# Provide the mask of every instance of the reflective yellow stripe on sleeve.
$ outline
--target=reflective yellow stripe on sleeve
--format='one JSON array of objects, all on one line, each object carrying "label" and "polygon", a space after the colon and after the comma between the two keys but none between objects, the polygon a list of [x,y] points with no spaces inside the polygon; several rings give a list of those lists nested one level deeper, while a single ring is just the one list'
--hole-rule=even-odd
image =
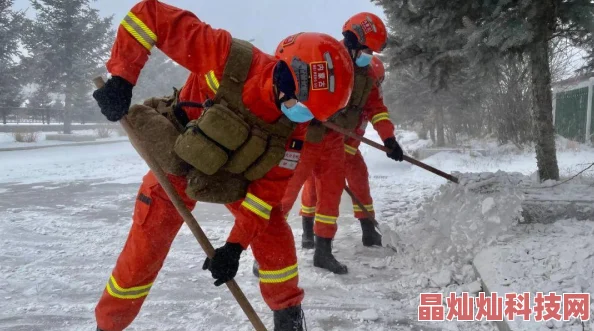
[{"label": "reflective yellow stripe on sleeve", "polygon": [[[363,211],[357,204],[353,205],[353,210],[356,212],[361,212]],[[372,204],[368,205],[364,205],[365,209],[368,211],[374,211],[374,208]]]},{"label": "reflective yellow stripe on sleeve", "polygon": [[151,287],[152,287],[153,283],[146,285],[128,288],[123,288],[119,286],[113,275],[110,278],[106,287],[107,292],[113,297],[121,299],[137,299],[148,295]]},{"label": "reflective yellow stripe on sleeve", "polygon": [[215,75],[214,71],[212,70],[205,75],[205,79],[207,84],[212,91],[216,94],[218,90],[219,86],[219,82]]},{"label": "reflective yellow stripe on sleeve", "polygon": [[289,267],[283,269],[277,270],[265,270],[259,269],[259,276],[260,282],[265,283],[280,283],[285,282],[298,276],[298,263]]},{"label": "reflective yellow stripe on sleeve", "polygon": [[315,217],[315,222],[318,222],[332,225],[336,224],[338,216],[331,216],[319,214],[316,214]]},{"label": "reflective yellow stripe on sleeve", "polygon": [[141,44],[148,50],[150,51],[157,41],[157,37],[155,33],[151,30],[137,17],[131,12],[129,12],[126,17],[122,20],[121,25]]},{"label": "reflective yellow stripe on sleeve", "polygon": [[247,209],[259,216],[267,220],[271,219],[270,218],[272,207],[264,201],[249,192],[241,205],[242,206]]},{"label": "reflective yellow stripe on sleeve", "polygon": [[345,149],[345,152],[351,155],[355,155],[357,152],[357,148],[354,147],[346,144],[344,145]]},{"label": "reflective yellow stripe on sleeve", "polygon": [[386,112],[381,112],[383,113],[379,113],[372,117],[372,125],[374,125],[378,122],[384,120],[389,120],[389,114]]}]

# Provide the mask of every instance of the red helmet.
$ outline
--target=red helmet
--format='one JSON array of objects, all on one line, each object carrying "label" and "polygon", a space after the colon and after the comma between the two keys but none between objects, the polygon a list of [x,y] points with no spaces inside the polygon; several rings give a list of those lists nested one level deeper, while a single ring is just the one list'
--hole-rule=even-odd
[{"label": "red helmet", "polygon": [[324,121],[341,109],[346,107],[352,91],[354,82],[354,68],[349,53],[342,43],[329,35],[321,33],[303,32],[285,38],[277,47],[275,54],[276,58],[282,60],[288,65],[295,81],[296,89],[295,94],[298,100],[308,107],[316,119]]},{"label": "red helmet", "polygon": [[380,85],[382,83],[385,77],[385,70],[383,62],[377,56],[373,56],[371,64],[372,69],[376,78]]},{"label": "red helmet", "polygon": [[342,32],[350,31],[356,35],[359,43],[370,48],[374,52],[380,52],[385,48],[387,41],[387,30],[385,24],[377,15],[367,12],[362,12],[353,16],[346,21],[343,27]]}]

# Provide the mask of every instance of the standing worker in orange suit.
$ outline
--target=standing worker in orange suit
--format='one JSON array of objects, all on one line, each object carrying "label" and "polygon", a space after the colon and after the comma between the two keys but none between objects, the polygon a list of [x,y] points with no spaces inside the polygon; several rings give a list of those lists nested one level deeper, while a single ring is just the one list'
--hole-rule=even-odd
[{"label": "standing worker in orange suit", "polygon": [[[312,121],[308,128],[304,150],[295,174],[290,180],[282,203],[284,212],[288,214],[306,180],[312,175],[315,179],[315,190],[320,198],[315,205],[303,206],[304,216],[302,221],[303,229],[302,248],[315,248],[314,257],[314,266],[323,268],[337,274],[348,274],[347,266],[337,261],[332,252],[332,241],[336,233],[340,199],[345,185],[345,136],[335,131],[328,130]],[[349,104],[341,114],[335,115],[332,121],[339,126],[352,130],[356,128],[364,108],[369,102],[372,106],[379,102],[383,105],[370,65],[373,51],[378,52],[384,49],[387,41],[387,30],[381,19],[372,13],[363,12],[355,15],[347,20],[343,27],[344,44],[350,52],[352,61],[355,65],[355,83]],[[393,137],[393,127],[382,130],[384,145],[393,150],[390,154],[397,159],[402,160],[402,150]],[[385,108],[377,112],[372,122],[383,127],[382,119],[389,119]],[[323,135],[322,139],[316,139],[318,131],[322,131]]]},{"label": "standing worker in orange suit", "polygon": [[[376,82],[376,88],[371,93],[364,107],[358,124],[355,133],[361,136],[365,135],[365,129],[370,121],[382,139],[392,145],[397,144],[394,137],[394,126],[389,118],[386,106],[384,106],[381,85],[385,77],[385,67],[378,57],[374,56],[371,64]],[[362,155],[358,149],[360,141],[347,136],[344,146],[346,158],[346,179],[349,187],[356,197],[373,216],[375,216],[372,197],[370,191],[368,170]],[[359,219],[362,229],[362,242],[364,246],[381,246],[381,235],[377,232],[373,223],[355,201],[353,201],[354,217]],[[300,214],[306,223],[307,218],[312,219],[318,201],[316,191],[316,178],[312,175],[304,184],[302,195],[302,207]],[[401,161],[401,155],[389,153],[388,157]],[[322,186],[321,197],[326,194],[324,185]],[[304,234],[311,234],[313,229],[307,231],[304,227]],[[304,238],[304,243],[314,238]],[[332,169],[333,164],[327,166]]]},{"label": "standing worker in orange suit", "polygon": [[[136,131],[144,128],[139,123],[149,119],[148,115],[155,114],[156,123],[166,122],[162,129],[174,128],[174,149],[154,154],[155,158],[169,155],[179,162],[168,171],[168,178],[191,211],[198,201],[217,201],[225,204],[235,217],[235,223],[224,246],[217,248],[212,259],[207,258],[202,268],[211,272],[217,287],[233,278],[237,271],[241,253],[250,245],[260,266],[260,288],[265,301],[274,312],[275,331],[302,331],[301,303],[304,293],[298,286],[298,271],[294,239],[280,207],[281,198],[299,160],[306,123],[313,119],[324,121],[346,105],[353,86],[353,69],[348,52],[341,43],[328,35],[317,33],[301,33],[288,37],[279,44],[274,58],[246,42],[234,39],[227,31],[212,28],[190,12],[153,0],[146,0],[135,5],[121,22],[107,67],[112,76],[103,87],[95,91],[93,95],[108,120],[117,121],[127,114]],[[95,311],[99,331],[120,331],[125,329],[136,317],[153,284],[183,221],[153,173],[149,172],[144,177],[137,196],[130,233]],[[138,105],[130,107],[133,87],[154,46],[191,72],[184,86],[172,101],[175,105],[166,112],[156,113],[161,108]],[[215,192],[218,187],[237,184],[238,198],[228,198],[229,190]],[[199,186],[201,182],[215,185]]]}]

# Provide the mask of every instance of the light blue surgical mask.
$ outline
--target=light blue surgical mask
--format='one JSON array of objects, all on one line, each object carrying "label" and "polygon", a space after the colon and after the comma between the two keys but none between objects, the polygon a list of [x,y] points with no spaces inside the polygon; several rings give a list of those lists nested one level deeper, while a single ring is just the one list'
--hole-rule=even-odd
[{"label": "light blue surgical mask", "polygon": [[371,63],[372,59],[372,55],[364,52],[360,52],[362,53],[357,58],[355,62],[358,67],[365,67],[369,65]]},{"label": "light blue surgical mask", "polygon": [[299,123],[303,123],[312,120],[314,117],[310,110],[305,105],[298,101],[294,106],[290,107],[291,108],[286,107],[284,103],[281,104],[281,111],[293,122]]}]

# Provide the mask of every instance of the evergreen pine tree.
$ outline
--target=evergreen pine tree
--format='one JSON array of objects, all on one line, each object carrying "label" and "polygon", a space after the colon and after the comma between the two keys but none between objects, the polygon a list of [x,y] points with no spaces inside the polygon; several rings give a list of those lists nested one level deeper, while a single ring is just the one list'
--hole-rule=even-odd
[{"label": "evergreen pine tree", "polygon": [[13,0],[1,0],[0,3],[0,112],[2,116],[3,123],[6,123],[6,117],[12,107],[18,107],[22,101],[21,89],[24,84],[19,74],[19,68],[18,57],[21,55],[19,49],[19,42],[23,33],[25,18],[23,13],[12,10]]},{"label": "evergreen pine tree", "polygon": [[31,56],[25,62],[29,71],[29,75],[34,83],[48,87],[50,91],[64,96],[64,133],[71,133],[71,124],[74,111],[75,94],[80,94],[81,89],[90,92],[94,87],[90,79],[100,71],[108,54],[112,39],[115,33],[112,29],[112,17],[100,18],[98,10],[90,6],[91,0],[31,0],[32,5],[36,12],[36,19],[29,28],[25,40],[26,49]]},{"label": "evergreen pine tree", "polygon": [[415,63],[428,66],[429,75],[437,88],[446,88],[451,77],[467,66],[488,70],[505,56],[519,56],[525,58],[529,67],[528,71],[532,96],[532,111],[535,135],[537,164],[541,180],[559,179],[552,119],[552,106],[550,56],[550,41],[557,37],[570,39],[577,47],[582,47],[588,52],[589,66],[594,67],[594,45],[592,34],[594,30],[594,5],[591,0],[449,0],[371,0],[384,8],[393,34],[391,43],[393,64]]},{"label": "evergreen pine tree", "polygon": [[[149,58],[139,77],[138,81],[134,89],[133,98],[133,102],[142,103],[143,100],[152,97],[167,96],[173,94],[173,87],[179,89],[185,82],[189,74],[188,70],[177,64],[158,49],[153,49]],[[201,100],[196,101],[201,103]]]}]

